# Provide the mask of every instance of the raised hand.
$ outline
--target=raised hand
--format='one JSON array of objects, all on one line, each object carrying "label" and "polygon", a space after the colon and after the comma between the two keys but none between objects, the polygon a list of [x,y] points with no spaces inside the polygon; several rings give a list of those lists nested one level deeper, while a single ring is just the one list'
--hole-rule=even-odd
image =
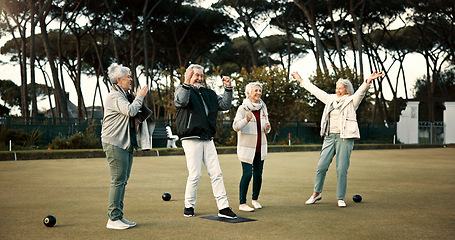
[{"label": "raised hand", "polygon": [[294,73],[291,73],[291,75],[293,78],[301,83],[303,80],[300,75],[296,72],[292,72]]},{"label": "raised hand", "polygon": [[188,84],[189,86],[191,83],[191,79],[194,73],[195,72],[191,69],[187,69],[185,75],[185,79],[184,83]]},{"label": "raised hand", "polygon": [[142,89],[137,88],[136,94],[139,96],[145,97],[147,95],[149,88],[148,90],[148,85],[145,85],[145,86],[141,88]]},{"label": "raised hand", "polygon": [[231,79],[227,76],[223,76],[222,79],[223,84],[227,87],[231,87]]},{"label": "raised hand", "polygon": [[380,77],[384,76],[384,75],[383,71],[382,71],[378,73],[377,73],[376,69],[366,80],[367,83],[370,84],[372,80],[373,80]]}]

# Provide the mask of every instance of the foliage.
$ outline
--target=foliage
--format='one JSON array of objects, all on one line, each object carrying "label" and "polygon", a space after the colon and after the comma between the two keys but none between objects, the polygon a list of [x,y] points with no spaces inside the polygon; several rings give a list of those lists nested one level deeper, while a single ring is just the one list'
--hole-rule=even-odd
[{"label": "foliage", "polygon": [[4,144],[5,146],[9,146],[9,143],[11,139],[12,146],[18,146],[23,149],[26,148],[39,148],[42,133],[39,129],[35,129],[28,133],[27,133],[22,129],[7,129],[6,124],[2,126],[2,129],[0,135],[0,143]]},{"label": "foliage", "polygon": [[10,113],[10,109],[7,107],[1,104],[0,105],[0,116],[8,116]]},{"label": "foliage", "polygon": [[246,97],[245,92],[246,85],[251,82],[259,82],[263,84],[262,99],[266,104],[269,116],[269,120],[272,126],[272,142],[278,133],[278,129],[287,121],[293,119],[296,115],[296,109],[298,109],[301,103],[298,99],[300,95],[301,88],[298,86],[297,82],[288,78],[288,72],[280,67],[274,66],[270,68],[264,66],[260,67],[254,67],[249,73],[244,67],[237,76],[233,77],[235,84],[234,104],[231,111],[233,115]]},{"label": "foliage", "polygon": [[[8,106],[12,107],[16,106],[21,107],[21,93],[20,86],[17,86],[13,81],[9,80],[0,80],[0,97]],[[53,90],[49,88],[42,84],[35,84],[37,98],[41,99],[45,96],[47,96],[47,91],[48,89],[51,94]],[[30,96],[31,90],[31,83],[30,85],[29,83],[27,88],[28,92],[27,97]]]},{"label": "foliage", "polygon": [[434,89],[430,98],[429,93],[428,85],[427,76],[418,79],[415,84],[414,89],[416,99],[421,101],[419,105],[419,121],[430,121],[429,110],[429,105],[430,101],[433,101],[435,110],[434,114],[434,121],[443,121],[443,114],[444,108],[443,102],[448,101],[455,101],[455,66],[441,73],[436,80],[433,80],[435,84],[434,86],[429,86]]},{"label": "foliage", "polygon": [[21,93],[20,91],[20,87],[16,85],[13,81],[9,80],[0,80],[0,98],[7,104],[12,107],[15,106],[20,106],[21,101],[20,100]]},{"label": "foliage", "polygon": [[95,121],[91,120],[86,130],[82,133],[78,132],[73,135],[67,139],[57,137],[51,142],[53,143],[49,146],[53,149],[96,149],[101,148],[100,139],[95,137]]},{"label": "foliage", "polygon": [[[258,66],[280,64],[284,69],[289,68],[293,59],[312,52],[318,65],[326,66],[325,60],[337,66],[355,66],[354,71],[362,74],[367,65],[363,58],[368,59],[368,65],[384,69],[396,69],[383,64],[392,56],[394,64],[400,64],[397,80],[406,79],[401,67],[406,53],[417,52],[425,56],[433,75],[430,79],[436,79],[445,65],[455,63],[453,0],[426,1],[420,0],[335,1],[235,0],[217,0],[210,9],[200,7],[201,1],[187,0],[175,0],[145,1],[141,0],[69,1],[55,0],[45,1],[1,0],[0,36],[14,33],[15,39],[8,40],[1,49],[1,53],[12,53],[11,62],[20,62],[23,87],[6,93],[13,95],[5,97],[12,103],[5,107],[24,105],[22,114],[27,115],[29,96],[36,96],[26,91],[25,83],[29,80],[29,57],[36,55],[36,64],[46,68],[52,65],[50,76],[56,93],[55,106],[57,114],[65,116],[66,104],[62,92],[65,87],[62,71],[66,71],[75,85],[66,84],[68,92],[75,86],[78,96],[78,113],[85,110],[81,88],[81,81],[87,81],[80,74],[96,75],[98,81],[100,76],[106,88],[111,87],[105,69],[115,61],[131,68],[134,88],[141,74],[147,74],[147,84],[151,87],[149,95],[155,95],[145,102],[152,106],[157,117],[173,118],[172,96],[176,77],[183,76],[179,71],[190,63],[199,63],[208,67],[219,66],[226,74],[241,75],[244,70],[250,72]],[[316,120],[315,112],[302,106],[314,104],[314,99],[300,99],[291,115],[295,119],[298,111],[302,118]],[[35,34],[35,47],[31,46],[31,20],[38,21],[37,28],[41,28],[41,34]],[[404,26],[398,29],[393,29],[392,23],[401,22]],[[389,82],[395,101],[398,90]],[[388,112],[377,104],[374,111]],[[383,94],[378,93],[378,102],[384,103]],[[349,57],[348,50],[356,55],[352,61]],[[327,67],[315,71],[323,70],[329,76]],[[275,35],[268,35],[271,28]],[[8,111],[2,107],[2,114]],[[49,49],[42,47],[45,42]],[[49,29],[57,25],[59,29]],[[2,85],[1,90],[6,91]]]},{"label": "foliage", "polygon": [[[355,92],[364,81],[360,76],[347,67],[343,69],[337,69],[337,71],[328,74],[324,73],[318,69],[314,75],[309,78],[312,83],[327,93],[331,94],[335,94],[336,84],[339,78],[344,78],[350,80],[352,84]],[[314,122],[319,124],[325,105],[307,91],[304,91],[302,101],[304,102],[303,107],[300,112],[301,119],[305,119],[309,122]],[[372,105],[370,102],[371,98],[370,97],[371,93],[367,92],[364,98],[357,111],[357,119],[360,125],[361,124],[370,120],[368,116],[372,111]]]}]

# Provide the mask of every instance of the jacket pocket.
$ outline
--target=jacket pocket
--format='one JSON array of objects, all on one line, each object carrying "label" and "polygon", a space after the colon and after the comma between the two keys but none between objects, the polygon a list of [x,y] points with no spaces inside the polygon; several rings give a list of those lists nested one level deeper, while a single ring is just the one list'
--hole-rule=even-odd
[{"label": "jacket pocket", "polygon": [[357,121],[355,118],[347,118],[345,124],[344,131],[345,129],[344,135],[348,137],[350,137],[354,135],[357,135],[359,132]]}]

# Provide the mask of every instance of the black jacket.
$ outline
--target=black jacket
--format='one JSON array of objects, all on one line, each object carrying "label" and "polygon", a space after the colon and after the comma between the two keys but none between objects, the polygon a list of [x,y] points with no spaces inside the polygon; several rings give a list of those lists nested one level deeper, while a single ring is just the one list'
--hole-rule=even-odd
[{"label": "black jacket", "polygon": [[[204,140],[212,140],[214,137],[216,132],[217,114],[219,110],[227,110],[225,105],[224,107],[219,106],[221,97],[220,97],[212,90],[202,87],[198,91],[187,85],[180,86],[189,91],[185,91],[185,97],[189,92],[189,98],[185,106],[179,106],[177,93],[175,102],[177,111],[176,116],[176,126],[177,134],[180,139],[187,139],[192,138]],[[229,107],[232,96],[232,88],[226,89],[229,94],[229,100]],[[205,107],[205,106],[207,107],[207,112]]]}]

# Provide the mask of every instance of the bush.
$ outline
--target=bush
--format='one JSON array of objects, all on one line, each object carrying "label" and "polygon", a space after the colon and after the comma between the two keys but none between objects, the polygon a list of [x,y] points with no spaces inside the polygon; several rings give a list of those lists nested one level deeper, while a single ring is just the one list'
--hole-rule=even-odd
[{"label": "bush", "polygon": [[31,132],[27,134],[23,129],[13,130],[7,129],[6,125],[2,125],[2,130],[0,134],[0,142],[1,142],[3,146],[2,148],[4,148],[8,149],[10,140],[12,144],[13,148],[18,146],[22,149],[27,148],[39,148],[38,146],[40,142],[42,134],[41,130],[35,129]]},{"label": "bush", "polygon": [[94,121],[90,121],[88,126],[84,133],[77,132],[72,136],[67,139],[57,137],[52,141],[51,148],[54,149],[96,149],[101,148],[100,140],[99,138],[95,138],[95,134]]}]

